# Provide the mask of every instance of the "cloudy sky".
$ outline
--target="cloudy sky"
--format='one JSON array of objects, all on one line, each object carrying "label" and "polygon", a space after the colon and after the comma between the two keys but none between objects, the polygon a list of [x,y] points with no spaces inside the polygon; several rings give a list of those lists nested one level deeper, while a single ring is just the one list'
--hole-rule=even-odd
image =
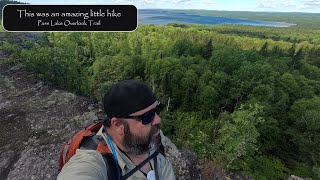
[{"label": "cloudy sky", "polygon": [[43,0],[19,0],[22,2],[26,2],[32,4],[133,4],[139,9],[178,9],[196,9],[219,10],[242,11],[267,11],[290,12],[307,12],[320,13],[320,0],[57,0],[50,2]]}]

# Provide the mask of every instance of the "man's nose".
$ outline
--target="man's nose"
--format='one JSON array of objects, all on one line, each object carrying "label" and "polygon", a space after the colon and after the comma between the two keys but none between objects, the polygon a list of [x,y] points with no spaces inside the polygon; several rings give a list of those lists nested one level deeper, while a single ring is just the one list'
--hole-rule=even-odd
[{"label": "man's nose", "polygon": [[153,125],[160,124],[161,120],[161,119],[157,113],[156,113],[152,123]]}]

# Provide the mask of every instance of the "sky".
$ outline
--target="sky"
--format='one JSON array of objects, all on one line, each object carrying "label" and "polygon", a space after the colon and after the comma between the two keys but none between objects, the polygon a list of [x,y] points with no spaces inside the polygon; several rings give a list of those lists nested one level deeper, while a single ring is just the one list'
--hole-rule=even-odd
[{"label": "sky", "polygon": [[196,9],[217,10],[240,11],[256,11],[279,12],[299,12],[320,13],[320,0],[57,0],[53,1],[37,0],[19,0],[19,1],[28,3],[33,4],[106,4],[104,5],[113,4],[131,4],[135,5],[139,9]]}]

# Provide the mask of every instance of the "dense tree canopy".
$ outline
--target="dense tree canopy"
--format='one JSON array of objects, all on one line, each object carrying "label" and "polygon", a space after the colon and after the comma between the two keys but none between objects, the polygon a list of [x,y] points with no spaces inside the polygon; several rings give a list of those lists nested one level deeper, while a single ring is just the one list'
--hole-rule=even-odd
[{"label": "dense tree canopy", "polygon": [[[257,179],[283,179],[292,174],[319,179],[320,141],[320,113],[320,44],[312,39],[313,32],[306,30],[301,33],[294,30],[284,33],[288,30],[267,27],[227,26],[214,26],[178,25],[174,24],[163,26],[145,25],[130,33],[45,33],[43,41],[33,43],[24,41],[22,46],[15,46],[10,40],[10,36],[7,37],[8,41],[1,41],[1,50],[13,53],[11,57],[18,58],[18,62],[30,68],[41,78],[80,94],[84,94],[100,99],[102,94],[116,81],[124,79],[138,79],[147,82],[165,107],[162,116],[163,129],[178,145],[192,148],[200,158],[216,159],[229,170],[236,170],[251,175]],[[319,38],[319,33],[315,38]]]}]

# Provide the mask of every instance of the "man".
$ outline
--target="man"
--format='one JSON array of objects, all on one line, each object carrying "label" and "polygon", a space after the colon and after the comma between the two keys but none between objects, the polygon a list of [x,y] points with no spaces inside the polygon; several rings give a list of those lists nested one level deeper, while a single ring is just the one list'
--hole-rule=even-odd
[{"label": "man", "polygon": [[[145,179],[176,180],[175,179],[171,163],[161,154],[156,153],[163,135],[160,129],[160,118],[156,112],[159,103],[150,88],[140,81],[132,80],[124,80],[113,85],[103,98],[103,103],[106,116],[102,126],[97,135],[103,138],[111,152],[117,164],[117,170],[109,173],[118,173],[122,176],[126,175],[137,166],[142,167],[127,178],[132,180]],[[58,180],[75,179],[103,180],[110,179],[111,175],[107,173],[107,167],[103,157],[97,150],[78,149],[75,154],[63,167],[58,177]],[[143,165],[143,161],[148,162]]]}]

